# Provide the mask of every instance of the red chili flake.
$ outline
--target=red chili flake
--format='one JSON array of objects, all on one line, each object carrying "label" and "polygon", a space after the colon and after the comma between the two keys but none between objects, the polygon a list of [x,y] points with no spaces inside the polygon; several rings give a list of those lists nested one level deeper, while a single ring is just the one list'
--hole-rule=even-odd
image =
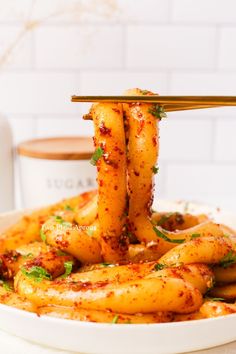
[{"label": "red chili flake", "polygon": [[114,149],[114,151],[119,152],[120,155],[123,155],[125,153],[117,146],[115,146]]},{"label": "red chili flake", "polygon": [[99,127],[99,130],[102,136],[103,135],[107,135],[111,136],[111,128],[106,127],[103,121]]},{"label": "red chili flake", "polygon": [[155,137],[152,137],[152,141],[154,146],[157,146],[157,142],[158,142],[157,136],[153,136]]},{"label": "red chili flake", "polygon": [[61,247],[66,248],[69,246],[69,242],[68,241],[63,239],[63,235],[58,235],[56,238],[56,242],[60,248],[61,245]]},{"label": "red chili flake", "polygon": [[137,112],[137,115],[140,120],[141,118],[142,120],[143,116],[142,112],[138,111],[140,112]]},{"label": "red chili flake", "polygon": [[139,136],[142,131],[145,124],[145,122],[143,118],[141,121],[140,119],[138,130],[137,128],[137,133]]},{"label": "red chili flake", "polygon": [[117,108],[112,108],[113,111],[119,114],[120,114],[120,110]]}]

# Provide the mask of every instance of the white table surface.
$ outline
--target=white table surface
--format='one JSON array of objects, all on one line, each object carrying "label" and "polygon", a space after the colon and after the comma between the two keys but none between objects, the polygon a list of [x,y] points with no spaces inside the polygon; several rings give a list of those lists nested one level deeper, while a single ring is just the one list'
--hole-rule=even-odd
[{"label": "white table surface", "polygon": [[[43,347],[39,345],[31,343],[17,337],[8,334],[0,330],[0,353],[3,354],[75,354],[75,353],[53,349],[51,348]],[[223,346],[217,347],[211,349],[195,352],[193,353],[204,354],[236,354],[236,342],[234,342]],[[146,353],[148,354],[148,348]],[[162,353],[157,353],[160,354]]]}]

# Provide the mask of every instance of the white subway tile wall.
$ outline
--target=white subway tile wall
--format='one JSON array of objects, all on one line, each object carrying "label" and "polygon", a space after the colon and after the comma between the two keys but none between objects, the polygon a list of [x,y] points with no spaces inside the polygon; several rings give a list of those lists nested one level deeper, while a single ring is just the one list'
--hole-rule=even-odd
[{"label": "white subway tile wall", "polygon": [[[236,94],[236,0],[230,0],[41,0],[0,0],[0,111],[8,117],[13,129],[14,141],[15,146],[25,139],[63,135],[93,135],[92,123],[83,121],[81,117],[88,108],[87,104],[81,105],[70,102],[70,96],[75,93],[88,94],[118,94],[127,88],[134,87],[148,88],[161,94]],[[172,113],[161,124],[160,171],[157,177],[156,193],[158,197],[172,199],[184,199],[219,205],[236,211],[236,107],[208,110]],[[18,196],[16,205],[20,207],[20,200]]]}]

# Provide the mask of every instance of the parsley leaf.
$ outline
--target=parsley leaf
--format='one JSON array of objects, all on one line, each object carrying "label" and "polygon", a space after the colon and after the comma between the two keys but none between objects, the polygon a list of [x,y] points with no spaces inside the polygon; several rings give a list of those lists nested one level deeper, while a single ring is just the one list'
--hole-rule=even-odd
[{"label": "parsley leaf", "polygon": [[65,272],[64,274],[59,277],[61,278],[65,278],[69,275],[71,274],[73,267],[73,261],[68,261],[64,263]]},{"label": "parsley leaf", "polygon": [[113,318],[112,320],[112,324],[116,324],[117,323],[119,319],[119,315],[116,314]]},{"label": "parsley leaf", "polygon": [[173,243],[181,244],[182,243],[186,240],[184,239],[171,239],[157,228],[158,227],[153,226],[153,229],[157,236],[163,239],[168,242]]},{"label": "parsley leaf", "polygon": [[149,108],[148,112],[158,119],[161,120],[162,118],[166,118],[167,116],[163,106],[159,106],[158,104],[154,104],[151,108]]},{"label": "parsley leaf", "polygon": [[155,166],[153,166],[152,169],[153,173],[156,174],[159,172],[159,167]]},{"label": "parsley leaf", "polygon": [[167,266],[166,265],[158,263],[154,266],[154,267],[156,271],[158,271],[163,269]]},{"label": "parsley leaf", "polygon": [[232,264],[236,263],[236,255],[232,250],[227,254],[220,260],[219,265],[224,268],[226,268],[232,265]]},{"label": "parsley leaf", "polygon": [[95,150],[94,154],[93,154],[91,159],[90,162],[92,165],[96,166],[98,160],[103,156],[104,152],[104,150],[100,147],[99,147]]},{"label": "parsley leaf", "polygon": [[22,273],[29,278],[30,278],[38,282],[41,282],[43,279],[50,280],[52,279],[51,275],[43,268],[39,266],[34,266],[28,269],[27,269],[24,267],[21,268]]}]

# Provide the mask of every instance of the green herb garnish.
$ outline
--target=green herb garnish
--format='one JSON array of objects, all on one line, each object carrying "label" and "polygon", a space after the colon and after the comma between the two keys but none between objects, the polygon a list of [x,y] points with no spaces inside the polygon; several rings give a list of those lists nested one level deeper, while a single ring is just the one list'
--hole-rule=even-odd
[{"label": "green herb garnish", "polygon": [[56,222],[62,225],[63,226],[68,228],[72,226],[72,225],[71,223],[66,221],[60,216],[53,216]]},{"label": "green herb garnish", "polygon": [[68,256],[68,254],[60,250],[57,250],[56,254],[58,255],[56,256]]},{"label": "green herb garnish", "polygon": [[113,318],[112,320],[112,324],[116,324],[117,323],[119,319],[119,315],[116,314]]},{"label": "green herb garnish", "polygon": [[168,242],[173,243],[181,244],[182,243],[186,240],[184,239],[171,239],[157,228],[158,227],[153,226],[153,230],[154,230],[157,236],[163,239]]},{"label": "green herb garnish", "polygon": [[236,256],[232,250],[220,260],[219,265],[224,268],[226,268],[230,266],[235,263],[236,263]]},{"label": "green herb garnish", "polygon": [[43,279],[50,280],[52,279],[51,275],[43,268],[39,266],[34,266],[28,269],[27,269],[24,267],[21,268],[22,273],[29,278],[30,278],[36,281],[37,282],[41,282]]},{"label": "green herb garnish", "polygon": [[35,256],[31,253],[29,253],[25,255],[22,255],[23,259],[33,258]]},{"label": "green herb garnish", "polygon": [[193,234],[192,234],[190,239],[192,240],[201,236],[201,234],[197,233]]},{"label": "green herb garnish", "polygon": [[163,269],[167,266],[166,265],[158,263],[154,266],[154,267],[156,271],[158,271]]},{"label": "green herb garnish", "polygon": [[65,205],[64,210],[70,211],[74,211],[74,209],[69,205]]},{"label": "green herb garnish", "polygon": [[42,228],[40,231],[40,236],[43,242],[46,243],[47,242],[46,235],[43,230]]},{"label": "green herb garnish", "polygon": [[64,274],[59,277],[61,278],[65,278],[69,275],[71,274],[73,267],[73,261],[68,261],[64,263],[65,272]]},{"label": "green herb garnish", "polygon": [[146,95],[151,91],[145,90],[140,90],[141,94]]},{"label": "green herb garnish", "polygon": [[167,116],[165,111],[163,107],[164,106],[160,106],[156,104],[155,104],[150,108],[149,108],[148,112],[158,119],[161,120],[162,118],[166,118]]},{"label": "green herb garnish", "polygon": [[116,265],[111,263],[105,262],[104,263],[100,263],[101,266],[104,267],[113,267]]},{"label": "green herb garnish", "polygon": [[13,291],[12,285],[11,287],[7,282],[6,282],[2,280],[0,280],[0,286],[1,284],[4,290],[9,292],[12,291]]},{"label": "green herb garnish", "polygon": [[56,222],[61,223],[65,222],[64,221],[62,217],[57,215],[54,215],[53,218],[54,218]]},{"label": "green herb garnish", "polygon": [[218,297],[220,298],[211,298],[211,301],[225,301],[225,299],[223,298]]},{"label": "green herb garnish", "polygon": [[155,166],[153,166],[152,169],[153,173],[156,174],[159,172],[159,167]]},{"label": "green herb garnish", "polygon": [[221,297],[217,298],[218,297],[213,298],[209,297],[205,297],[205,299],[212,301],[225,301],[225,299],[223,298],[219,298]]},{"label": "green herb garnish", "polygon": [[96,166],[98,160],[103,156],[104,152],[104,150],[100,147],[99,147],[95,150],[94,154],[93,154],[91,159],[90,162],[92,165]]}]

